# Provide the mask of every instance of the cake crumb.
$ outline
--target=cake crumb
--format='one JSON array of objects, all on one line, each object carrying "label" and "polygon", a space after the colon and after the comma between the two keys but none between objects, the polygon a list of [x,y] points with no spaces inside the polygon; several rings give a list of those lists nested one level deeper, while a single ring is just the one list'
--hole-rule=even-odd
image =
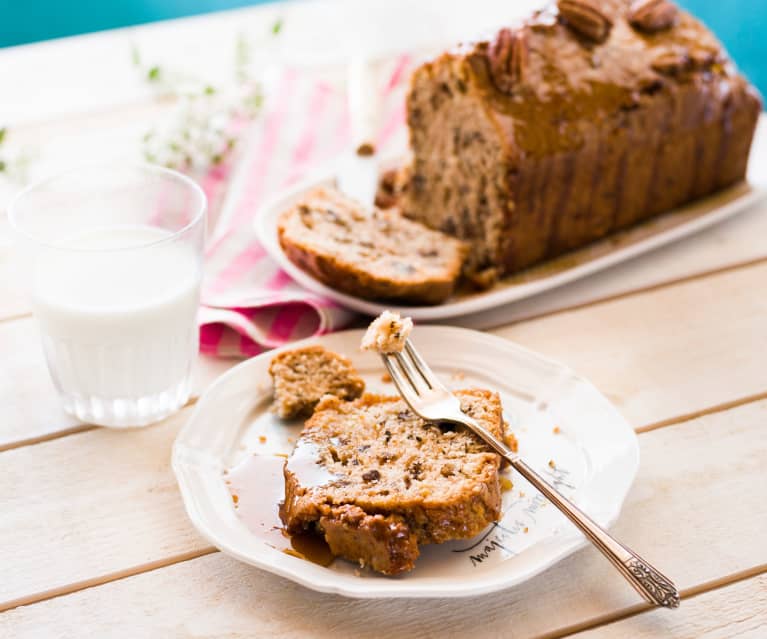
[{"label": "cake crumb", "polygon": [[292,437],[287,437],[287,442],[292,444],[293,443],[295,442],[295,439]]},{"label": "cake crumb", "polygon": [[513,432],[511,432],[509,423],[505,419],[503,423],[504,427],[504,442],[509,448],[512,452],[517,453],[518,451],[518,441],[516,437]]},{"label": "cake crumb", "polygon": [[553,459],[550,459],[548,463],[548,466],[553,469],[557,468],[556,467],[556,465]]},{"label": "cake crumb", "polygon": [[503,492],[508,492],[513,488],[513,484],[511,480],[507,477],[501,477],[499,478],[501,490]]},{"label": "cake crumb", "polygon": [[464,372],[462,371],[456,371],[451,374],[451,379],[455,381],[460,381],[464,380],[466,376]]},{"label": "cake crumb", "polygon": [[235,506],[237,506],[239,501],[239,498],[237,494],[233,493],[232,494],[232,500]]},{"label": "cake crumb", "polygon": [[261,444],[265,444],[267,441],[267,437],[264,435],[260,435],[258,438],[258,439]]},{"label": "cake crumb", "polygon": [[384,354],[400,352],[404,349],[406,341],[413,328],[413,321],[408,317],[402,317],[397,313],[385,310],[369,326],[361,341],[361,350],[377,352]]},{"label": "cake crumb", "polygon": [[555,426],[553,429],[553,434],[560,434],[561,432],[561,430],[559,426]]},{"label": "cake crumb", "polygon": [[520,490],[519,493],[519,497],[521,498],[525,497],[525,493],[524,492]]},{"label": "cake crumb", "polygon": [[384,383],[391,383],[392,379],[391,375],[387,372],[386,372],[382,374],[380,380]]},{"label": "cake crumb", "polygon": [[529,531],[529,528],[527,527],[526,526],[523,530],[523,531],[526,535]]}]

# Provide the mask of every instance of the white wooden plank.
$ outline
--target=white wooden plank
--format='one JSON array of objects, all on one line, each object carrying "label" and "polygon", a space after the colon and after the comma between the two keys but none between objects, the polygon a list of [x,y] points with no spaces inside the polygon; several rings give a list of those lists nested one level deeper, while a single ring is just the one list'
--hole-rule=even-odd
[{"label": "white wooden plank", "polygon": [[498,329],[493,332],[566,363],[592,382],[614,402],[634,425],[639,427],[767,391],[767,379],[761,354],[767,351],[767,297],[759,293],[767,280],[767,262],[757,265],[643,293]]},{"label": "white wooden plank", "polygon": [[[251,635],[341,637],[376,636],[383,628],[390,637],[531,636],[560,630],[630,610],[638,604],[637,595],[595,550],[587,548],[518,588],[469,600],[358,601],[317,594],[217,554],[11,611],[0,617],[0,633],[29,638],[53,622],[61,635],[183,637],[191,632],[200,637]],[[4,471],[0,481],[0,545],[5,551],[5,573],[15,577],[0,582],[0,602],[21,598],[88,578],[92,579],[175,554],[205,548],[185,519],[168,467],[168,448],[177,423],[130,433],[95,431],[0,455]],[[767,547],[761,541],[767,518],[761,493],[753,488],[764,484],[767,439],[755,436],[767,416],[767,402],[763,401],[640,435],[643,465],[614,532],[672,577],[682,590],[767,563]]]},{"label": "white wooden plank", "polygon": [[679,611],[654,610],[614,623],[573,635],[571,639],[616,639],[630,637],[634,639],[653,639],[659,637],[670,639],[733,639],[763,639],[767,626],[767,575],[763,574],[689,599]]},{"label": "white wooden plank", "polygon": [[[54,386],[49,375],[38,333],[37,324],[32,318],[0,323],[0,352],[2,356],[0,363],[0,403],[3,419],[0,423],[0,449],[22,442],[46,437],[76,426],[81,423],[65,414],[61,406]],[[200,356],[194,371],[192,396],[196,397],[214,379],[234,365],[237,361]]]},{"label": "white wooden plank", "polygon": [[[767,306],[764,296],[755,295],[767,277],[767,263],[745,268],[500,329],[494,332],[566,363],[598,386],[624,413],[636,428],[767,391],[767,377],[759,354],[767,349],[767,333],[764,328]],[[13,418],[0,424],[0,447],[20,437],[40,436],[71,426],[71,422],[56,419],[57,403],[45,370],[33,319],[0,323],[0,341],[4,355],[0,373],[6,381],[0,388],[0,398]],[[197,390],[235,362],[204,358]],[[28,403],[31,397],[37,398],[35,404]]]}]

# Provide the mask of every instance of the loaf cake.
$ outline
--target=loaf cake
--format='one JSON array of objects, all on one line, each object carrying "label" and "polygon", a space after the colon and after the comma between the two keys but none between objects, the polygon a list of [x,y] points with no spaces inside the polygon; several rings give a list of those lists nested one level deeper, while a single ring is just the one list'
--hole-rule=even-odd
[{"label": "loaf cake", "polygon": [[[473,434],[462,430],[444,430],[417,417],[400,398],[367,394],[352,402],[345,402],[335,397],[324,397],[307,423],[285,468],[285,500],[279,512],[289,533],[312,531],[324,536],[333,553],[390,576],[412,569],[419,554],[418,545],[474,536],[500,517],[501,495],[498,473],[501,459]],[[497,394],[484,390],[465,390],[456,392],[465,411],[497,436],[505,436],[500,400]]]},{"label": "loaf cake", "polygon": [[[406,106],[413,162],[406,169],[406,188],[397,196],[405,216],[468,241],[472,245],[465,272],[480,284],[576,248],[618,230],[737,182],[744,178],[751,140],[762,104],[754,89],[737,71],[718,41],[701,23],[666,0],[561,0],[515,27],[503,28],[491,38],[449,51],[419,67],[413,74]],[[391,201],[393,185],[388,183],[381,196]]]},{"label": "loaf cake", "polygon": [[361,349],[381,353],[393,353],[402,351],[413,328],[413,323],[410,317],[402,317],[397,313],[385,310],[370,324],[361,341]]},{"label": "loaf cake", "polygon": [[286,419],[308,416],[323,396],[329,394],[345,400],[357,399],[364,391],[365,383],[355,370],[350,360],[319,345],[313,345],[281,352],[270,361],[269,373],[273,380],[274,394],[274,410],[281,418]]},{"label": "loaf cake", "polygon": [[279,241],[286,255],[292,262],[324,283],[337,289],[363,298],[397,300],[416,303],[433,304],[443,301],[453,292],[468,248],[463,242],[403,217],[395,210],[366,209],[335,190],[322,188],[312,192],[296,205],[282,214],[278,220]]}]

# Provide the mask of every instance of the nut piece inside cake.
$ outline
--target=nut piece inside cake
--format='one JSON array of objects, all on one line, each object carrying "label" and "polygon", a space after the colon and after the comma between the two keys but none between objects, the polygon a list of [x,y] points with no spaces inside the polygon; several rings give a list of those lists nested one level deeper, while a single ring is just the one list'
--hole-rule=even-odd
[{"label": "nut piece inside cake", "polygon": [[327,394],[347,400],[357,399],[364,391],[365,383],[354,368],[350,360],[319,345],[315,345],[282,352],[271,360],[269,370],[274,386],[274,407],[277,414],[284,419],[308,416],[323,396]]},{"label": "nut piece inside cake", "polygon": [[413,328],[413,321],[408,317],[402,317],[397,313],[386,310],[369,325],[369,326],[361,341],[361,350],[372,351],[384,354],[389,353],[401,352],[409,335]]},{"label": "nut piece inside cake", "polygon": [[[285,500],[279,513],[290,534],[312,531],[324,536],[333,553],[389,576],[412,569],[419,554],[418,545],[472,537],[500,518],[501,496],[499,477],[500,457],[472,433],[461,429],[445,430],[414,415],[401,398],[368,394],[350,403],[331,396],[323,398],[306,424],[285,469]],[[505,434],[499,394],[484,389],[457,391],[463,410],[500,438]]]}]

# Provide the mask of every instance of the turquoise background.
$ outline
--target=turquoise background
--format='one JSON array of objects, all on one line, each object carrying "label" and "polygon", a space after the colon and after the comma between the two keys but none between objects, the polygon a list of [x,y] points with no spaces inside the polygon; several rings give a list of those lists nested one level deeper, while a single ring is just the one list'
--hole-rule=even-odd
[{"label": "turquoise background", "polygon": [[[0,0],[0,47],[101,30],[264,3],[265,0],[38,0]],[[759,87],[763,94],[767,94],[767,65],[764,61],[767,56],[767,0],[678,0],[678,4],[696,14],[715,31],[733,56],[743,72]]]}]

